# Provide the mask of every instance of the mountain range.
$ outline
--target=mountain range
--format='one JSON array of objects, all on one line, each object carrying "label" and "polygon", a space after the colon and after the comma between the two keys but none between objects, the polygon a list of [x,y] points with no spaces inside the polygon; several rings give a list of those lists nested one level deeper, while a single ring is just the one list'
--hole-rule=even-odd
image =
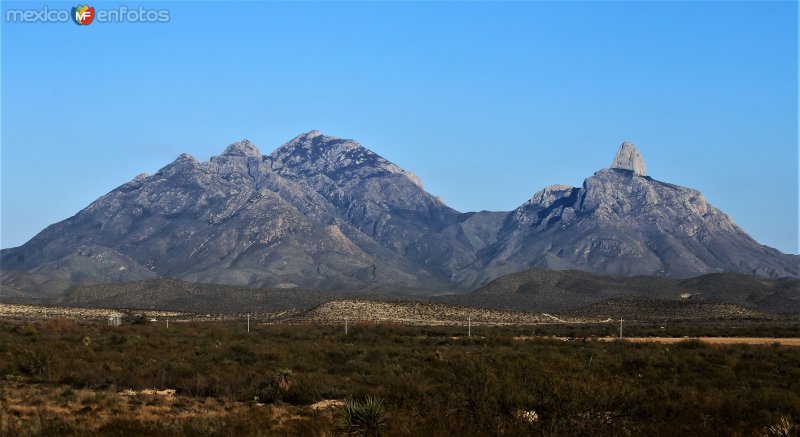
[{"label": "mountain range", "polygon": [[511,212],[458,212],[424,190],[419,178],[355,142],[311,131],[296,137],[266,156],[247,140],[233,143],[221,154],[204,163],[185,153],[153,175],[142,174],[104,195],[72,217],[47,227],[24,245],[0,251],[0,279],[7,292],[53,298],[78,284],[116,283],[161,278],[193,282],[277,288],[304,288],[396,293],[474,289],[498,277],[536,267],[560,270],[569,269],[628,276],[645,275],[684,278],[715,272],[736,272],[769,278],[799,277],[800,258],[757,243],[721,211],[709,204],[700,192],[649,178],[641,154],[632,143],[623,142],[609,168],[600,169],[579,187],[552,185],[534,194],[528,201]]}]

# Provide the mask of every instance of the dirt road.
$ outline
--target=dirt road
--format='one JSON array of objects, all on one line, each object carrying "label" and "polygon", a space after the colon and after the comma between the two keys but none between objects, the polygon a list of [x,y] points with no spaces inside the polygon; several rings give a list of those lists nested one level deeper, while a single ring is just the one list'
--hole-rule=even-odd
[{"label": "dirt road", "polygon": [[[686,337],[682,338],[666,337],[633,337],[623,339],[632,342],[645,342],[670,343],[676,343],[688,340],[698,340],[705,343],[714,344],[742,344],[765,345],[777,343],[782,345],[793,346],[800,346],[800,338],[777,338],[755,337]],[[602,338],[601,341],[609,341],[614,340],[617,338]]]}]

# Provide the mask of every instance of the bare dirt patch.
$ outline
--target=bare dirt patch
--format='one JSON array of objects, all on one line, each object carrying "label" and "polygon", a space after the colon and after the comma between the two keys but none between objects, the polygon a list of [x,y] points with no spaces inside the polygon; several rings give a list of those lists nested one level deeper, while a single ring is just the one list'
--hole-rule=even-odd
[{"label": "bare dirt patch", "polygon": [[[654,342],[666,344],[677,343],[683,341],[696,340],[710,344],[740,344],[763,345],[779,344],[789,346],[800,346],[800,338],[777,338],[755,337],[684,337],[680,338],[668,337],[633,337],[624,339],[625,341],[634,342]],[[601,341],[610,341],[615,339],[611,337],[600,338]]]},{"label": "bare dirt patch", "polygon": [[[777,344],[789,346],[800,346],[800,338],[780,338],[758,337],[624,337],[622,341],[637,343],[649,343],[672,344],[689,341],[698,341],[709,344],[722,345],[736,344],[767,345]],[[583,340],[596,341],[616,341],[620,340],[618,337],[599,337],[581,338],[545,336],[516,336],[514,340],[551,339],[566,341],[579,341]]]}]

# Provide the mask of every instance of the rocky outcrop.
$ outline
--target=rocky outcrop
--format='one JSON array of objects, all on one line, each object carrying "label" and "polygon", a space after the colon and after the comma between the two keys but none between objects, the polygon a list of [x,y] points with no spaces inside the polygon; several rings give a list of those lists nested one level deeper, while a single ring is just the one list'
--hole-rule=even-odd
[{"label": "rocky outcrop", "polygon": [[635,145],[625,140],[620,147],[610,167],[616,169],[629,170],[641,176],[647,176],[646,169],[642,156]]},{"label": "rocky outcrop", "polygon": [[226,156],[233,157],[235,156],[249,158],[261,159],[262,157],[261,153],[257,147],[248,140],[245,139],[239,142],[234,143],[227,147],[221,156]]}]

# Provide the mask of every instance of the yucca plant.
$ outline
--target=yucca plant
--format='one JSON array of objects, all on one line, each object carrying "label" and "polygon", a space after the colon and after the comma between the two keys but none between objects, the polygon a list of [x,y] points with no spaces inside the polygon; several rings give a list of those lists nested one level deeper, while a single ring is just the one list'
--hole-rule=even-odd
[{"label": "yucca plant", "polygon": [[784,415],[778,422],[766,428],[765,432],[762,434],[766,437],[795,437],[800,436],[800,426],[788,417]]},{"label": "yucca plant", "polygon": [[341,409],[341,419],[340,428],[346,435],[356,437],[379,436],[387,424],[386,419],[386,407],[382,399],[371,397],[367,397],[362,401],[349,399]]},{"label": "yucca plant", "polygon": [[294,371],[288,368],[285,368],[278,371],[276,378],[276,383],[278,391],[282,393],[287,393],[291,389],[292,383],[294,379]]}]

